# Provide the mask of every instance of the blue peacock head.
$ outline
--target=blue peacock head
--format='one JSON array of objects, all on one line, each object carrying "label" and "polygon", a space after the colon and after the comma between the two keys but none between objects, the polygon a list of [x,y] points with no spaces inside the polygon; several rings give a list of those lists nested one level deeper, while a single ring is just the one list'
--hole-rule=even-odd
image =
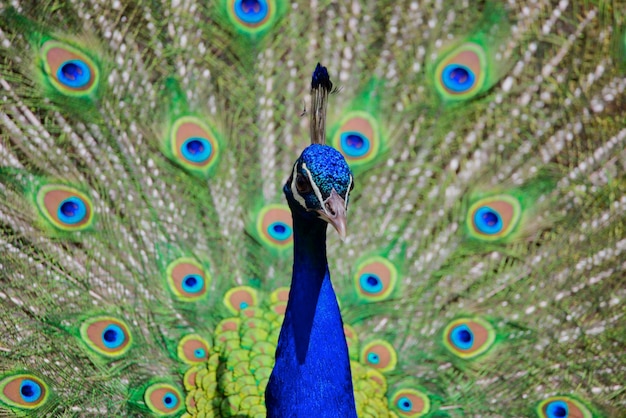
[{"label": "blue peacock head", "polygon": [[326,111],[329,95],[332,91],[333,85],[330,79],[327,69],[318,63],[312,75],[311,90],[311,108],[310,114],[311,145],[304,150],[294,165],[293,170],[283,189],[288,201],[291,210],[308,219],[320,219],[331,224],[338,232],[342,240],[346,235],[346,213],[349,201],[349,195],[354,186],[353,175],[346,161],[340,152],[329,146],[325,145],[326,123]]},{"label": "blue peacock head", "polygon": [[306,217],[316,217],[330,223],[338,232],[343,239],[346,234],[346,213],[349,201],[349,195],[354,186],[354,181],[352,173],[347,163],[341,153],[330,146],[319,144],[312,144],[304,150],[294,165],[292,173],[284,187],[284,191],[292,211],[297,211]]}]

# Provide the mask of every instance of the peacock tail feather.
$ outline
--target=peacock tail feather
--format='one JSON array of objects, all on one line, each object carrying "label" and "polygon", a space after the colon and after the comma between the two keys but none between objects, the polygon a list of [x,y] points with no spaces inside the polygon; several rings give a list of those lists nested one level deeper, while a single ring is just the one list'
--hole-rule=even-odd
[{"label": "peacock tail feather", "polygon": [[285,2],[267,0],[62,2],[14,0],[0,5],[0,416],[266,416],[265,393],[288,300],[295,226],[281,190],[308,139],[309,79],[317,61],[326,64],[336,89],[329,99],[327,143],[343,153],[355,176],[345,242],[328,233],[329,265],[342,314],[358,417],[456,417],[461,416],[618,417],[625,408],[626,342],[626,263],[626,4],[623,0],[490,2],[413,1]]}]

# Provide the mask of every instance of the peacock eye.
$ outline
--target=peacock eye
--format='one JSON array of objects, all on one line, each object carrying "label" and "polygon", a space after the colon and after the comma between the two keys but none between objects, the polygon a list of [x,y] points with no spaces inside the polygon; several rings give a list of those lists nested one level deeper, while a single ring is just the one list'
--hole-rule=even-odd
[{"label": "peacock eye", "polygon": [[296,187],[298,192],[302,194],[303,193],[307,193],[311,191],[312,189],[310,182],[303,175],[299,174],[298,175],[296,179]]}]

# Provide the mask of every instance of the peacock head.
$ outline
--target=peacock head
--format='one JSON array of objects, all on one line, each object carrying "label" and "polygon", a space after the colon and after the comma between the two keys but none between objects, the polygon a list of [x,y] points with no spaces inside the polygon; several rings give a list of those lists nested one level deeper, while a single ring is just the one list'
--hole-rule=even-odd
[{"label": "peacock head", "polygon": [[329,146],[320,144],[312,144],[304,150],[294,165],[293,170],[283,189],[292,210],[307,218],[317,218],[327,222],[332,225],[343,239],[346,235],[346,214],[349,201],[349,195],[354,186],[353,175],[347,163],[341,153]]}]

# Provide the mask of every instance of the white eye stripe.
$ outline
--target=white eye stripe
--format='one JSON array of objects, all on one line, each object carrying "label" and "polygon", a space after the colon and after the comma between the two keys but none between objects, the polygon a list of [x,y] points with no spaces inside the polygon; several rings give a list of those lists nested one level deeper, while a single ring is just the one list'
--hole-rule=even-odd
[{"label": "white eye stripe", "polygon": [[350,180],[345,196],[345,204],[346,210],[348,205],[349,196],[353,181],[353,177],[354,176],[350,175]]},{"label": "white eye stripe", "polygon": [[313,180],[312,176],[305,163],[303,163],[302,166],[303,169],[307,175],[308,178],[317,198],[320,203],[320,205],[323,205],[324,199],[323,201],[322,195],[318,187],[314,181]]},{"label": "white eye stripe", "polygon": [[294,164],[294,166],[292,174],[292,179],[291,186],[290,186],[292,194],[297,202],[304,208],[307,209],[305,200],[304,199],[299,193],[297,190],[296,184],[297,174],[297,164]]},{"label": "white eye stripe", "polygon": [[[297,184],[297,164],[295,164],[292,173],[292,180],[290,186],[292,194],[297,202],[305,209],[310,210],[307,206],[305,200],[299,192],[298,193],[296,182]],[[307,176],[309,180],[311,186],[321,206],[323,206],[325,201],[322,196],[320,189],[314,181],[312,175],[310,171],[306,165],[306,163],[302,163],[302,168]],[[344,202],[345,200],[344,207],[347,209],[350,190],[353,182],[353,177],[354,176],[350,175],[350,181],[346,192]]]}]

